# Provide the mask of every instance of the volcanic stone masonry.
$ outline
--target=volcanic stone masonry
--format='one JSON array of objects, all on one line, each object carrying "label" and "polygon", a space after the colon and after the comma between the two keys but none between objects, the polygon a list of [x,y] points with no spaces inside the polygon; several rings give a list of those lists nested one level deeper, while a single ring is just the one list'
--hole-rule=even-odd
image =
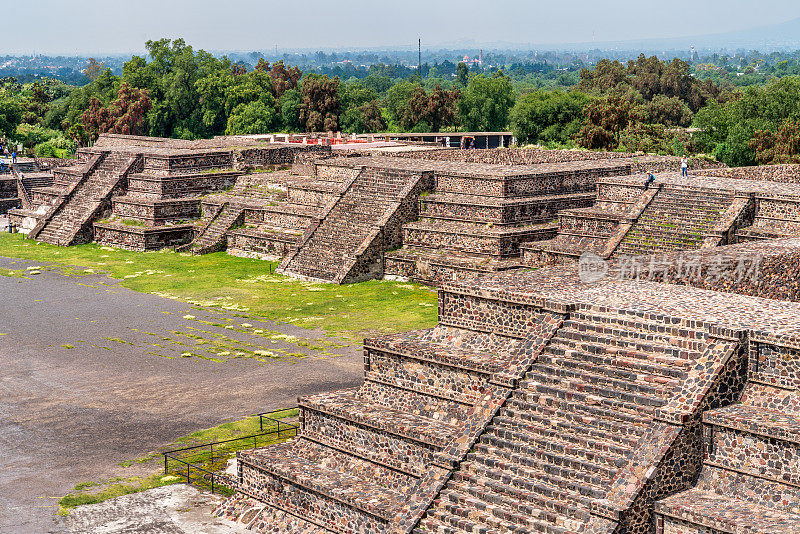
[{"label": "volcanic stone masonry", "polygon": [[675,174],[656,174],[656,180],[649,184],[647,175],[605,178],[598,180],[596,205],[586,208],[559,211],[559,231],[557,237],[548,241],[523,244],[524,264],[533,267],[551,264],[574,262],[588,251],[603,258],[662,253],[679,250],[707,249],[727,244],[800,235],[800,184],[697,176],[682,178]]},{"label": "volcanic stone masonry", "polygon": [[674,173],[663,173],[648,187],[645,176],[631,172],[652,172],[677,167],[675,157],[534,149],[396,151],[369,156],[346,149],[333,156],[330,147],[292,143],[265,143],[251,138],[223,137],[198,142],[106,134],[90,149],[81,149],[73,166],[48,161],[49,171],[18,166],[11,177],[0,179],[0,190],[12,221],[32,238],[62,246],[91,241],[136,250],[153,250],[169,246],[199,254],[226,249],[231,254],[281,261],[279,272],[316,281],[345,283],[384,277],[411,278],[433,285],[493,272],[575,261],[587,250],[604,258],[713,247],[725,244],[798,235],[800,228],[800,186],[792,182],[796,166],[781,166],[774,171],[735,171],[752,179],[720,178],[732,169],[714,169],[705,159],[692,161],[693,173],[708,172],[717,176],[680,178]]},{"label": "volcanic stone masonry", "polygon": [[[726,275],[704,281],[732,292],[621,278],[615,263],[604,280],[583,283],[576,268],[566,266],[491,275],[473,281],[444,284],[440,290],[438,326],[428,330],[365,340],[365,382],[361,388],[300,398],[302,432],[297,439],[281,445],[239,454],[239,493],[216,512],[258,532],[412,533],[685,533],[798,532],[800,517],[796,462],[800,416],[800,304],[735,293],[746,285],[726,285]],[[726,259],[769,257],[771,282],[777,285],[793,277],[777,266],[791,264],[800,252],[800,239],[722,246]],[[712,260],[702,251],[688,254],[707,271]]]}]

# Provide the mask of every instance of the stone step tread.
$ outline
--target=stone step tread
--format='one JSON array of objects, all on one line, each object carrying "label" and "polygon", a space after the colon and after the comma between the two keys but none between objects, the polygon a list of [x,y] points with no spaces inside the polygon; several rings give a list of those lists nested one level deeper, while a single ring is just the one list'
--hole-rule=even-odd
[{"label": "stone step tread", "polygon": [[519,407],[524,404],[549,406],[555,408],[557,412],[581,412],[595,415],[599,418],[610,419],[621,422],[644,424],[652,419],[654,408],[643,409],[639,406],[632,405],[628,403],[621,403],[609,398],[593,395],[588,395],[541,385],[538,385],[535,389],[519,390],[515,391],[511,399],[520,402]]},{"label": "stone step tread", "polygon": [[526,469],[522,466],[502,467],[498,464],[488,465],[484,462],[469,459],[462,464],[461,472],[472,473],[487,479],[494,479],[507,485],[530,492],[541,493],[560,500],[569,500],[574,501],[588,508],[593,500],[605,497],[606,491],[601,488],[550,474],[543,470]]},{"label": "stone step tread", "polygon": [[517,427],[492,423],[485,431],[510,442],[516,442],[524,445],[529,448],[546,451],[562,457],[578,458],[589,463],[617,468],[626,463],[627,449],[623,450],[609,447],[603,449],[604,444],[587,439],[582,443],[576,443],[565,438],[559,439],[532,431],[527,431]]},{"label": "stone step tread", "polygon": [[[491,527],[477,523],[466,517],[454,515],[440,508],[433,508],[428,511],[426,516],[419,522],[420,526],[413,531],[413,534],[504,534],[504,532],[517,532],[515,531],[507,530],[503,532]],[[520,528],[519,533],[529,534],[529,530]]]},{"label": "stone step tread", "polygon": [[[578,367],[571,365],[569,360],[565,358],[555,362],[540,358],[528,374],[532,377],[544,374],[560,377],[562,379],[576,379],[599,386],[648,396],[663,397],[669,393],[680,382],[676,380],[665,380],[661,381],[647,380],[647,376],[640,376],[634,373],[626,372],[622,375],[623,370],[616,374],[612,372],[617,370],[612,367],[605,370],[596,367],[593,369],[588,366]],[[573,363],[583,363],[579,360],[572,360]]]},{"label": "stone step tread", "polygon": [[603,387],[575,378],[565,378],[537,373],[536,365],[520,383],[520,388],[517,392],[523,397],[533,394],[553,394],[566,399],[573,399],[583,402],[603,405],[614,409],[628,412],[634,414],[651,414],[657,408],[663,406],[666,402],[666,398],[640,394],[630,393],[613,388]]},{"label": "stone step tread", "polygon": [[[644,359],[654,359],[658,357],[671,364],[682,360],[688,363],[699,355],[699,351],[649,340],[621,336],[588,329],[582,331],[567,325],[557,331],[555,339],[569,343],[576,342],[583,346],[596,346],[615,347],[619,349],[624,349],[625,354],[634,355]],[[664,360],[664,356],[669,357]]]},{"label": "stone step tread", "polygon": [[522,441],[504,438],[493,433],[487,433],[482,436],[480,444],[499,455],[503,451],[528,456],[531,462],[538,461],[539,463],[544,462],[548,464],[567,467],[574,470],[580,470],[597,475],[603,478],[611,479],[619,469],[606,463],[600,463],[578,456],[563,454],[550,450],[530,445]]},{"label": "stone step tread", "polygon": [[555,340],[539,358],[539,362],[582,369],[598,374],[605,374],[616,377],[642,381],[653,384],[664,386],[670,386],[686,378],[687,372],[684,367],[661,366],[640,358],[627,357],[618,353],[607,354],[601,353],[594,353],[584,350],[577,349],[570,345],[562,344]]},{"label": "stone step tread", "polygon": [[530,480],[536,480],[548,485],[595,498],[603,498],[607,491],[608,479],[578,470],[556,465],[535,462],[523,463],[530,458],[521,456],[509,451],[505,451],[505,455],[498,454],[490,447],[483,445],[467,455],[464,463],[482,464],[488,468],[499,470],[504,473],[516,475],[519,479]]},{"label": "stone step tread", "polygon": [[345,504],[374,514],[385,519],[389,519],[402,510],[405,497],[403,489],[410,490],[413,486],[411,479],[403,486],[386,483],[393,482],[389,478],[384,479],[376,474],[386,470],[365,460],[349,459],[346,454],[300,439],[270,446],[241,455],[243,462],[251,462],[260,469]]},{"label": "stone step tread", "polygon": [[609,406],[593,400],[589,402],[581,398],[574,399],[542,392],[530,392],[524,395],[518,391],[509,399],[508,406],[521,412],[532,411],[539,413],[549,414],[553,417],[568,419],[572,417],[581,416],[585,424],[590,424],[627,425],[634,433],[638,433],[641,427],[650,423],[652,416],[638,413],[630,413],[618,410],[615,406]]},{"label": "stone step tread", "polygon": [[[762,534],[795,534],[800,531],[800,515],[738,499],[728,496],[698,489],[692,489],[656,502],[655,508],[657,512],[705,527],[727,532]],[[769,497],[777,500],[778,495]]]},{"label": "stone step tread", "polygon": [[735,404],[727,407],[703,412],[703,422],[707,425],[712,425],[735,429],[745,432],[780,440],[789,441],[796,444],[800,444],[800,415],[763,407],[743,404]]},{"label": "stone step tread", "polygon": [[654,334],[660,334],[665,335],[669,333],[678,338],[707,339],[707,333],[701,326],[693,327],[682,324],[683,320],[679,318],[663,317],[656,318],[637,315],[622,314],[599,310],[592,309],[576,311],[572,314],[569,320],[592,325],[598,327],[602,326],[625,332],[629,332],[634,335],[641,334],[647,335]]},{"label": "stone step tread", "polygon": [[423,339],[410,333],[405,333],[364,340],[364,349],[374,349],[384,352],[396,354],[413,359],[425,359],[459,368],[488,374],[495,373],[503,369],[506,363],[513,358],[511,354],[504,356],[477,348],[473,349],[465,346],[454,346],[450,340],[444,340],[440,342]]},{"label": "stone step tread", "polygon": [[[585,431],[582,427],[574,425],[566,425],[555,430],[551,425],[531,421],[527,421],[504,415],[498,415],[491,421],[493,425],[516,429],[522,432],[552,438],[554,442],[571,443],[602,451],[608,451],[619,456],[626,456],[633,447],[609,439],[605,437],[600,437]],[[553,419],[553,423],[558,421]]]},{"label": "stone step tread", "polygon": [[536,507],[540,509],[583,519],[588,519],[588,510],[591,505],[591,499],[579,496],[577,497],[556,487],[550,487],[537,480],[517,480],[517,485],[512,483],[510,477],[499,475],[493,475],[485,470],[478,472],[473,471],[471,466],[456,472],[446,487],[452,489],[466,493],[490,502],[496,502],[495,498],[505,498],[518,503]]},{"label": "stone step tread", "polygon": [[526,528],[533,532],[544,532],[556,534],[571,534],[578,531],[580,521],[570,518],[549,510],[543,510],[531,504],[525,503],[509,498],[494,497],[500,502],[488,502],[481,493],[482,488],[478,487],[468,492],[461,489],[446,488],[441,491],[440,496],[436,501],[438,509],[443,509],[452,515],[466,517],[482,526],[493,528],[497,528],[502,532],[515,532],[515,527],[521,527]]},{"label": "stone step tread", "polygon": [[583,415],[577,412],[562,412],[539,404],[531,405],[534,409],[519,410],[515,403],[507,406],[502,416],[517,421],[542,425],[564,432],[576,432],[597,438],[606,439],[625,447],[634,447],[641,438],[641,429],[632,423],[594,415]]},{"label": "stone step tread", "polygon": [[312,397],[304,397],[299,400],[299,405],[304,408],[322,412],[347,421],[368,426],[394,434],[437,446],[442,446],[448,442],[451,437],[458,433],[459,427],[459,421],[442,421],[387,407],[356,396],[355,390],[343,390],[330,393],[319,394]]}]

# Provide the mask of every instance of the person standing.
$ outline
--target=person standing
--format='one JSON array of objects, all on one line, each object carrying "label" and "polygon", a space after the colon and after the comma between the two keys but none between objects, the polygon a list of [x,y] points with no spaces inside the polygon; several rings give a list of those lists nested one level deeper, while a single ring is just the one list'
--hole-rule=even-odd
[{"label": "person standing", "polygon": [[688,175],[688,161],[687,159],[684,155],[681,159],[681,173],[682,177],[687,177]]},{"label": "person standing", "polygon": [[17,153],[15,150],[12,154],[12,164],[15,165],[16,163],[17,157]]}]

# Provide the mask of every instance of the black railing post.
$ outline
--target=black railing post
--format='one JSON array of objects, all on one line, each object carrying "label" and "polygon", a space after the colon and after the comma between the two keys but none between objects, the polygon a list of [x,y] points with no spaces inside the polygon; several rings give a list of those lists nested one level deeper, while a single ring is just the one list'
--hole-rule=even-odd
[{"label": "black railing post", "polygon": [[187,463],[187,484],[190,484],[190,465],[191,464]]},{"label": "black railing post", "polygon": [[260,414],[259,417],[260,431],[264,432],[263,431],[263,415]]},{"label": "black railing post", "polygon": [[214,493],[214,474],[212,471],[211,476],[211,490],[212,496]]},{"label": "black railing post", "polygon": [[168,456],[166,453],[164,456],[164,474],[167,475],[168,473],[167,463],[168,461]]}]

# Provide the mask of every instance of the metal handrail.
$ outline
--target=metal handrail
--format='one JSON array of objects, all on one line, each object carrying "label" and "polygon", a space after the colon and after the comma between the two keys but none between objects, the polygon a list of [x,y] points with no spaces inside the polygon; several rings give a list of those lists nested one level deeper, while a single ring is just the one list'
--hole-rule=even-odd
[{"label": "metal handrail", "polygon": [[[165,451],[161,453],[164,458],[164,475],[169,474],[169,460],[177,462],[186,466],[186,471],[180,470],[175,473],[181,476],[185,476],[187,484],[191,484],[191,470],[199,471],[206,474],[210,479],[212,495],[216,484],[225,486],[236,490],[237,482],[226,475],[211,471],[197,464],[180,457],[176,454],[192,450],[201,450],[207,448],[211,456],[211,461],[214,461],[214,446],[220,445],[237,441],[253,440],[253,449],[257,448],[258,438],[266,436],[279,435],[286,432],[293,432],[294,437],[298,435],[300,427],[294,424],[279,420],[268,415],[289,410],[288,409],[253,414],[259,418],[260,433],[206,443]],[[264,431],[264,419],[276,422],[276,428]]]}]

